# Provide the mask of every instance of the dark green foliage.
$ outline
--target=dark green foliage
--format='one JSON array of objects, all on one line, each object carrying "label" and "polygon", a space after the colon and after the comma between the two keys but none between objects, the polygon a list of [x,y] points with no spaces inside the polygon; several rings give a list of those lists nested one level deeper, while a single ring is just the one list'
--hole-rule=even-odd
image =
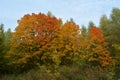
[{"label": "dark green foliage", "polygon": [[102,69],[98,67],[90,67],[90,66],[86,64],[85,66],[85,64],[81,65],[76,64],[73,66],[50,66],[52,65],[48,66],[38,66],[40,67],[36,69],[32,69],[28,72],[23,73],[18,75],[13,74],[11,75],[5,75],[1,77],[1,80],[115,80],[113,79],[112,79],[114,74],[111,72],[107,70]]},{"label": "dark green foliage", "polygon": [[95,27],[95,25],[91,20],[88,25],[88,31],[93,27]]},{"label": "dark green foliage", "polygon": [[5,42],[8,43],[10,42],[8,41],[10,41],[12,37],[12,33],[10,27],[5,33]]},{"label": "dark green foliage", "polygon": [[0,55],[3,55],[4,53],[4,38],[5,40],[4,31],[3,24],[1,24],[0,27]]},{"label": "dark green foliage", "polygon": [[111,17],[110,20],[111,21],[110,24],[111,22],[110,26],[111,32],[110,30],[111,36],[112,39],[110,40],[114,40],[111,42],[115,43],[113,42],[118,43],[120,44],[120,34],[119,36],[120,32],[120,9],[116,8],[115,7],[112,11]]},{"label": "dark green foliage", "polygon": [[4,39],[5,45],[5,53],[7,53],[9,51],[10,47],[10,41],[12,37],[12,34],[11,29],[9,29],[4,33],[5,37],[5,41]]},{"label": "dark green foliage", "polygon": [[3,26],[5,25],[1,24],[0,27],[0,74],[3,74],[11,72],[10,69],[11,69],[10,66],[8,66],[9,59],[6,58],[6,55],[9,50],[10,47],[9,42],[12,36],[11,30],[9,28],[8,31],[4,32],[4,27]]},{"label": "dark green foliage", "polygon": [[0,73],[4,72],[5,67],[4,69],[5,65],[5,58],[4,60],[5,52],[5,41],[4,43],[5,39],[4,30],[3,26],[5,25],[1,24],[0,27]]},{"label": "dark green foliage", "polygon": [[111,55],[115,58],[116,62],[115,71],[115,76],[116,80],[120,78],[120,56],[119,58],[120,54],[120,9],[116,8],[115,7],[112,11],[111,16],[110,14],[110,18],[108,18],[104,15],[102,16],[100,22],[100,26],[101,30],[106,37],[107,39],[108,44],[109,42],[109,47],[108,48],[111,53]]},{"label": "dark green foliage", "polygon": [[109,33],[110,25],[110,19],[109,21],[106,15],[103,15],[100,20],[100,25],[99,25],[102,32],[105,36],[107,36],[111,33]]},{"label": "dark green foliage", "polygon": [[87,35],[87,30],[85,26],[83,25],[81,29],[81,33],[85,38]]},{"label": "dark green foliage", "polygon": [[111,32],[110,30],[111,38],[111,42],[113,46],[115,52],[115,56],[117,63],[116,61],[115,71],[116,75],[115,78],[120,78],[120,34],[119,36],[120,32],[120,9],[116,8],[115,7],[112,11],[111,17],[110,21],[111,19]]},{"label": "dark green foliage", "polygon": [[70,22],[74,22],[74,19],[72,18],[70,18]]}]

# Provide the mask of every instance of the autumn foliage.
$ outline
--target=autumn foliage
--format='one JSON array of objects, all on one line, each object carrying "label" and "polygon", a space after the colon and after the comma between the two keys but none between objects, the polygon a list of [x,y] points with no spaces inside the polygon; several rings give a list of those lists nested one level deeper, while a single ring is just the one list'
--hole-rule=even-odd
[{"label": "autumn foliage", "polygon": [[6,57],[11,60],[10,61],[8,65],[10,65],[14,66],[14,69],[27,70],[39,65],[72,65],[77,63],[81,64],[83,60],[84,61],[87,63],[90,63],[91,66],[97,66],[102,67],[100,68],[107,67],[113,65],[114,65],[114,61],[110,55],[110,53],[107,49],[108,42],[107,44],[106,39],[98,27],[93,27],[87,32],[89,33],[86,32],[85,36],[82,34],[81,33],[80,27],[73,21],[68,21],[63,24],[61,19],[57,19],[56,17],[48,15],[42,14],[43,13],[36,14],[32,13],[34,14],[28,14],[19,20],[18,21],[18,25],[15,30],[12,34],[12,37],[10,41],[10,50],[8,51]]},{"label": "autumn foliage", "polygon": [[[67,20],[66,22],[62,22],[62,19],[56,17],[50,12],[49,11],[47,15],[42,13],[34,14],[36,13],[28,14],[24,15],[19,21],[18,19],[18,24],[13,32],[10,28],[6,31],[4,30],[4,26],[2,23],[0,26],[0,80],[14,80],[12,79],[21,80],[40,80],[38,79],[45,80],[112,80],[116,80],[120,79],[120,46],[119,33],[120,27],[119,29],[120,22],[119,24],[120,17],[119,12],[120,14],[120,9],[114,8],[111,15],[109,19],[105,14],[102,18],[101,18],[99,27],[96,27],[94,23],[91,20],[87,26],[84,25],[80,26],[75,23],[73,19]],[[10,79],[6,77],[10,75]],[[5,76],[7,75],[5,74],[11,74],[9,75]]]},{"label": "autumn foliage", "polygon": [[11,40],[11,45],[12,47],[8,53],[8,55],[12,57],[13,61],[13,63],[21,64],[25,64],[30,63],[30,65],[36,65],[36,61],[40,63],[41,64],[45,62],[47,56],[49,56],[49,48],[52,47],[51,43],[58,35],[60,28],[61,24],[61,20],[54,17],[47,16],[41,13],[37,14],[28,15],[30,14],[25,15],[20,21],[19,19],[18,23],[19,24],[16,28],[14,34],[13,32],[13,36]]},{"label": "autumn foliage", "polygon": [[95,27],[94,27],[89,30],[90,40],[90,46],[91,52],[89,54],[89,59],[87,60],[92,61],[97,61],[100,65],[104,67],[105,66],[109,66],[114,64],[114,60],[113,62],[111,55],[110,57],[110,53],[107,49],[107,45],[109,44],[105,41],[105,38],[102,33],[100,29]]}]

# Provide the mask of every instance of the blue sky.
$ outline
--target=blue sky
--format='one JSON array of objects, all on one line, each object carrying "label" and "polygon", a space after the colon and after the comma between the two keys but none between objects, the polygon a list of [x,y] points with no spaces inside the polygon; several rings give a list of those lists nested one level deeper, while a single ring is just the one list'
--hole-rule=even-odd
[{"label": "blue sky", "polygon": [[120,0],[1,0],[0,5],[0,23],[3,23],[6,31],[9,28],[11,28],[13,31],[17,25],[17,20],[18,20],[23,16],[28,13],[37,13],[41,12],[46,14],[49,11],[51,11],[53,15],[54,15],[58,18],[62,18],[65,23],[66,20],[70,20],[68,19],[73,18],[76,23],[80,25],[80,26],[84,24],[86,27],[88,24],[88,22],[92,20],[96,25],[97,26],[98,26],[100,18],[103,14],[107,14],[105,15],[109,16],[111,12],[114,7],[120,8]]}]

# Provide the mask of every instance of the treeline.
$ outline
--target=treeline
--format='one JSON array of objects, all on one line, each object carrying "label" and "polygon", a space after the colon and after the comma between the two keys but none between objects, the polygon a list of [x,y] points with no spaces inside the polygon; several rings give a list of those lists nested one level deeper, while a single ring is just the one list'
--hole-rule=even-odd
[{"label": "treeline", "polygon": [[[105,15],[101,16],[100,23],[99,27],[96,27],[92,21],[90,21],[88,26],[87,27],[83,26],[81,28],[75,23],[73,19],[69,20],[64,23],[63,24],[62,19],[59,19],[54,16],[53,16],[49,11],[47,15],[42,13],[36,14],[27,14],[21,18],[18,22],[18,26],[16,27],[14,32],[13,32],[9,29],[5,33],[4,30],[3,25],[0,26],[0,71],[1,75],[6,74],[10,74],[21,73],[26,72],[32,69],[40,68],[40,70],[43,69],[41,66],[45,66],[45,69],[49,69],[50,73],[48,73],[54,76],[54,80],[108,80],[116,80],[120,79],[120,25],[120,9],[116,8],[114,8],[109,18]],[[68,70],[68,73],[63,75],[64,71],[65,71]],[[54,75],[54,71],[55,73],[58,72],[57,76]],[[44,70],[40,72],[44,73]],[[75,73],[73,74],[71,76],[71,73]]]}]

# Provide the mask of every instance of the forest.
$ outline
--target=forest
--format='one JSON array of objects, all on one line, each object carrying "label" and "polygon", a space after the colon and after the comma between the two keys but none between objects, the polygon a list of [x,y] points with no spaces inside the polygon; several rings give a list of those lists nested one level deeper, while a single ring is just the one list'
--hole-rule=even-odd
[{"label": "forest", "polygon": [[73,19],[68,20],[64,23],[61,18],[58,18],[54,16],[51,12],[46,13],[48,14],[41,13],[35,14],[37,13],[28,14],[24,15],[19,21],[18,19],[18,24],[13,32],[9,29],[5,31],[4,29],[4,25],[5,23],[0,25],[0,80],[120,80],[120,9],[118,8],[113,8],[111,13],[109,17],[105,15],[101,16],[99,26],[95,26],[94,22],[90,21],[88,26],[81,26],[77,25]]}]

